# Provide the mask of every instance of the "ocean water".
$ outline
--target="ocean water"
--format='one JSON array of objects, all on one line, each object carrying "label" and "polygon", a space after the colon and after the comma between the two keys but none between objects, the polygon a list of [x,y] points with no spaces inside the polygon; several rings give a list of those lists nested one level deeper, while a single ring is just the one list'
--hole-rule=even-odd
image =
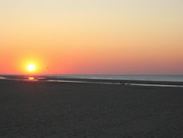
[{"label": "ocean water", "polygon": [[70,78],[87,79],[102,79],[119,80],[137,80],[154,81],[168,81],[179,82],[183,82],[183,75],[51,75],[57,78]]}]

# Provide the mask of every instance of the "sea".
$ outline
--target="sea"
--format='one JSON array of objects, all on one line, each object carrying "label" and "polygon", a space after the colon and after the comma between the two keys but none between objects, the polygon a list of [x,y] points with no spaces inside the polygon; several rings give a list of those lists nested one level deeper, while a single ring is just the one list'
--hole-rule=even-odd
[{"label": "sea", "polygon": [[183,82],[183,74],[179,74],[181,75],[50,75],[56,78],[70,78],[87,79],[100,79],[117,80],[135,80],[152,81],[164,81],[179,82]]},{"label": "sea", "polygon": [[[63,82],[82,83],[87,83],[108,84],[113,85],[114,83],[108,82],[92,81],[86,81],[82,80],[83,79],[93,79],[98,80],[96,79],[105,80],[130,80],[145,81],[149,81],[147,82],[153,81],[157,82],[156,81],[168,82],[170,83],[165,84],[167,83],[162,84],[156,83],[144,83],[146,82],[140,83],[133,82],[129,83],[125,83],[125,85],[138,86],[143,86],[150,87],[148,86],[155,87],[179,87],[183,88],[183,75],[181,74],[179,75],[43,75],[33,76],[33,79],[30,80],[28,76],[28,79],[26,74],[26,76],[24,75],[0,75],[0,81],[1,79],[14,80],[33,81],[37,81],[43,79],[41,78],[46,78],[48,79],[44,81],[53,82],[59,82],[63,83]],[[81,80],[72,80],[73,79],[81,79]],[[175,82],[176,82],[176,84],[174,83],[171,84],[170,82]],[[34,79],[34,77],[38,77],[38,79]],[[120,83],[115,83],[116,84],[120,85]],[[71,80],[69,80],[70,78]],[[66,79],[68,80],[65,80]]]}]

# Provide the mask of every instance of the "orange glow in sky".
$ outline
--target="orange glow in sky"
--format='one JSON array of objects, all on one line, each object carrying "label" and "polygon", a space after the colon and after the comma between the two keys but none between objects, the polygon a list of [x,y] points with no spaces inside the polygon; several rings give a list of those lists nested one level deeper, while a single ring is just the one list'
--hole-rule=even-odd
[{"label": "orange glow in sky", "polygon": [[28,0],[0,0],[0,74],[183,74],[183,0],[97,0]]}]

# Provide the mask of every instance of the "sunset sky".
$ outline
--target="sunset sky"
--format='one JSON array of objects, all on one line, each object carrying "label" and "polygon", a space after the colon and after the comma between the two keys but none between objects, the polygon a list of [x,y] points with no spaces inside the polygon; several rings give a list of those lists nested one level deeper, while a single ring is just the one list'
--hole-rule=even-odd
[{"label": "sunset sky", "polygon": [[0,0],[0,74],[24,74],[28,73],[25,66],[32,62],[36,64],[38,74],[183,74],[183,0]]}]

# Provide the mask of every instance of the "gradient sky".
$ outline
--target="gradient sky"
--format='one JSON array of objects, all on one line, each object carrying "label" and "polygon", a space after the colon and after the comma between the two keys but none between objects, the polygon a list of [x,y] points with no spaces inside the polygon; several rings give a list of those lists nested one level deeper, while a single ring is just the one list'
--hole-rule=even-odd
[{"label": "gradient sky", "polygon": [[0,0],[0,74],[19,74],[26,73],[24,65],[30,61],[35,62],[39,67],[39,74],[170,74],[183,74],[183,0]]}]

